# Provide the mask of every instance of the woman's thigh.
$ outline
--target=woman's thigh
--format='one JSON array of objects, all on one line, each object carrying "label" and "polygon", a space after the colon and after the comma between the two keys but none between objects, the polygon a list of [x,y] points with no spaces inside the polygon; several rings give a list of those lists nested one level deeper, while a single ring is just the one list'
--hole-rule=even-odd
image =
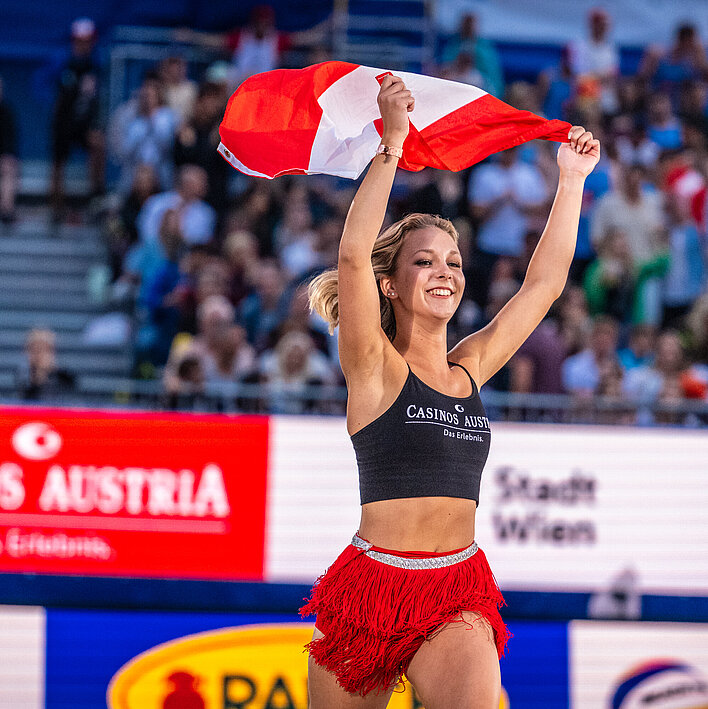
[{"label": "woman's thigh", "polygon": [[501,683],[499,661],[492,628],[488,622],[476,613],[464,611],[461,617],[473,623],[473,627],[459,622],[449,623],[431,639],[424,642],[411,661],[406,675],[426,709],[499,709]]},{"label": "woman's thigh", "polygon": [[[388,691],[379,693],[371,692],[364,697],[357,694],[350,694],[337,683],[335,675],[317,664],[310,655],[308,663],[308,681],[309,709],[383,709],[387,706],[393,691],[393,687]],[[323,636],[322,632],[315,628],[313,640]]]}]

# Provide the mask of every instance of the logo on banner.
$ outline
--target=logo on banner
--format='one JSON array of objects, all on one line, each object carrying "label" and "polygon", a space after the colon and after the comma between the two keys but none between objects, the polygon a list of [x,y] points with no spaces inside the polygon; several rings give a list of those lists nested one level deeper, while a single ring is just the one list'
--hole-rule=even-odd
[{"label": "logo on banner", "polygon": [[651,660],[634,667],[621,678],[615,689],[612,699],[611,709],[705,709],[708,705],[708,679],[696,668],[677,660]]},{"label": "logo on banner", "polygon": [[[242,626],[201,633],[177,639],[146,651],[123,666],[112,678],[107,691],[107,704],[110,709],[308,709],[307,678],[307,656],[303,647],[312,637],[313,625],[304,623],[277,624]],[[408,684],[404,693],[394,692],[388,705],[389,709],[425,709]],[[499,709],[509,709],[508,697],[503,690]]]},{"label": "logo on banner", "polygon": [[55,456],[60,450],[62,446],[62,436],[47,423],[39,422],[33,422],[17,427],[12,436],[12,445],[17,454],[29,460],[47,460]]}]

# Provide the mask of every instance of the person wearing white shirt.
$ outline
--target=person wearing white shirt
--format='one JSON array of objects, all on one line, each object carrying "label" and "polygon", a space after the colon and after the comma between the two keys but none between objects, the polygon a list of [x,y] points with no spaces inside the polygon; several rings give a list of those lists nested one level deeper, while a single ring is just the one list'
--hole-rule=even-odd
[{"label": "person wearing white shirt", "polygon": [[203,200],[207,190],[207,174],[202,168],[195,165],[184,165],[179,170],[176,190],[165,192],[152,196],[146,201],[137,218],[137,227],[140,240],[144,244],[157,241],[159,237],[159,227],[164,213],[170,209],[178,210],[181,229],[185,243],[189,246],[208,243],[213,238],[217,216],[215,210]]}]

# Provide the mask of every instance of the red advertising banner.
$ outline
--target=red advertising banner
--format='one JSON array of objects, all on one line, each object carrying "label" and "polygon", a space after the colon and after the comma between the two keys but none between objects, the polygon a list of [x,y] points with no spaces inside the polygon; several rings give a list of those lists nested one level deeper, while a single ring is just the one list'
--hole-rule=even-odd
[{"label": "red advertising banner", "polygon": [[263,574],[268,438],[268,417],[139,413],[27,408],[0,408],[0,572],[30,572],[171,578],[262,580]]}]

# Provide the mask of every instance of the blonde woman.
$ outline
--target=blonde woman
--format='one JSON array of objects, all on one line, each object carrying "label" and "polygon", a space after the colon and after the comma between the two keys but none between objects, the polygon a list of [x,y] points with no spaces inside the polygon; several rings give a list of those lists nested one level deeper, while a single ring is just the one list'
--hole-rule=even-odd
[{"label": "blonde woman", "polygon": [[400,78],[387,75],[381,85],[378,102],[383,121],[382,145],[351,205],[340,243],[338,269],[320,275],[310,286],[311,305],[334,326],[339,325],[340,362],[348,385],[347,425],[359,466],[362,512],[358,534],[315,585],[302,615],[318,614],[310,652],[308,683],[311,709],[377,709],[385,707],[404,672],[427,709],[490,709],[498,707],[500,692],[499,659],[509,635],[497,608],[504,602],[484,555],[474,541],[480,478],[490,445],[490,430],[478,390],[514,354],[562,292],[574,251],[584,180],[599,159],[599,142],[581,127],[573,127],[557,158],[560,172],[557,194],[546,227],[530,262],[523,286],[487,327],[468,336],[448,351],[446,326],[461,301],[465,282],[455,229],[449,221],[432,215],[411,214],[379,234],[414,100]]}]

